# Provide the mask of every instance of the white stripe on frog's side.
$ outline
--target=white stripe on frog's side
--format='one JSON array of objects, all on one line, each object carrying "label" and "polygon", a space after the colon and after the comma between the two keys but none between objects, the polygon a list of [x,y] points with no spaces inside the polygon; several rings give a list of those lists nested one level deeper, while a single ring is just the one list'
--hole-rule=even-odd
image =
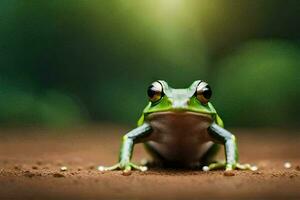
[{"label": "white stripe on frog's side", "polygon": [[153,133],[151,134],[150,141],[146,143],[149,145],[163,157],[166,161],[171,162],[177,163],[181,165],[187,166],[194,165],[198,163],[202,157],[213,144],[207,130],[213,121],[212,117],[210,115],[191,112],[163,112],[153,113],[148,115],[145,120],[150,124],[153,129]]}]

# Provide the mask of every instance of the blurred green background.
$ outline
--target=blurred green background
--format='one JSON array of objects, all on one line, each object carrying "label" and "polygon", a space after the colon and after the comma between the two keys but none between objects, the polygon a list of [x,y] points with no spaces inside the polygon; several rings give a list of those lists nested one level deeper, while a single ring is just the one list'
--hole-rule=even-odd
[{"label": "blurred green background", "polygon": [[300,1],[260,0],[136,0],[112,0],[108,1],[94,0],[53,0],[49,1],[31,0],[1,0],[0,5],[0,121],[2,125],[32,125],[52,127],[104,122],[134,124],[147,102],[146,89],[151,82],[157,79],[166,79],[172,87],[187,87],[196,79],[206,80],[213,89],[212,101],[227,126],[240,127],[299,127],[299,119],[300,107],[298,102],[300,95],[299,67],[300,63]]}]

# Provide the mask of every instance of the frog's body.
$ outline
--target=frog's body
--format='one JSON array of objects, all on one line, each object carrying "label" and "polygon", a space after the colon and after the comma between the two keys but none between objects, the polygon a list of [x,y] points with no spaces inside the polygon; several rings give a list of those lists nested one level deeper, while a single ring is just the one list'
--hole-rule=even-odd
[{"label": "frog's body", "polygon": [[153,133],[151,135],[151,141],[146,143],[147,149],[151,151],[152,154],[159,154],[160,162],[165,162],[172,163],[177,166],[192,166],[197,165],[205,154],[213,144],[207,130],[212,122],[212,118],[208,115],[203,115],[197,114],[190,112],[163,112],[161,113],[155,113],[148,116],[146,120],[150,125],[153,129]]},{"label": "frog's body", "polygon": [[[250,164],[242,165],[238,163],[238,154],[235,137],[229,132],[223,128],[223,123],[213,106],[209,101],[211,94],[211,90],[207,83],[200,80],[193,83],[189,88],[183,89],[176,89],[169,87],[165,81],[155,81],[148,89],[148,95],[150,100],[138,122],[138,127],[126,134],[123,138],[123,142],[120,153],[119,163],[111,167],[99,167],[100,171],[112,170],[120,168],[129,171],[133,168],[145,171],[147,168],[143,166],[138,166],[130,162],[134,144],[136,143],[143,142],[156,161],[169,166],[180,166],[184,167],[203,166],[204,171],[219,168],[226,168],[226,170],[239,169],[251,169]],[[220,143],[225,146],[225,152],[226,162],[213,163],[212,160]]]}]

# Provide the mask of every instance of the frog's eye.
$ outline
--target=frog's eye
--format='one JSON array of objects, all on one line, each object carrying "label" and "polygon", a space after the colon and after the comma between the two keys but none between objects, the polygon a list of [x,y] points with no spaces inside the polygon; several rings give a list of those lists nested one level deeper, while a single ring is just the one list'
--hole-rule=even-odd
[{"label": "frog's eye", "polygon": [[162,84],[159,82],[157,81],[153,83],[149,86],[147,91],[148,95],[149,98],[151,102],[155,102],[161,99],[163,96],[164,95],[163,90]]},{"label": "frog's eye", "polygon": [[197,87],[195,94],[195,95],[200,102],[204,104],[207,104],[209,101],[212,95],[212,92],[210,87],[207,83],[202,81],[202,83],[201,81]]}]

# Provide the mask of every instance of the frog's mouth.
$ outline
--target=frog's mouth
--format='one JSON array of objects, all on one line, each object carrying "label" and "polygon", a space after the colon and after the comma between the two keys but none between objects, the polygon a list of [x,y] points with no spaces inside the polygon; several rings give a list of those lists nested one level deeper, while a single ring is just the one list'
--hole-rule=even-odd
[{"label": "frog's mouth", "polygon": [[190,116],[202,118],[205,118],[209,120],[212,120],[213,118],[212,114],[208,113],[199,112],[195,112],[187,110],[167,110],[169,111],[164,111],[149,113],[147,114],[146,118],[150,119],[157,116],[170,116],[183,117]]}]

